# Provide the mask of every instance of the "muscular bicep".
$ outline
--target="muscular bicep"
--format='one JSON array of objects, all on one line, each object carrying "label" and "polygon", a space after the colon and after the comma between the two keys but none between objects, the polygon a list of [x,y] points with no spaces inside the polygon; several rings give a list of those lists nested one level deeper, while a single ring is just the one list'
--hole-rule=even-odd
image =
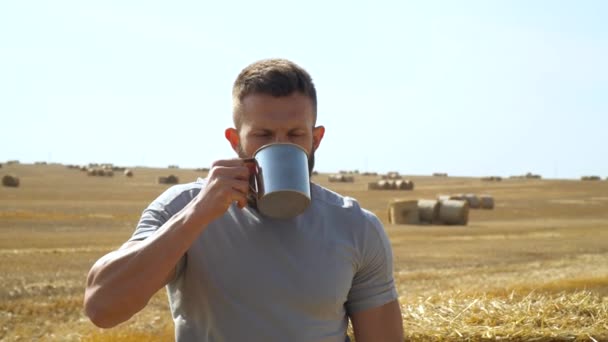
[{"label": "muscular bicep", "polygon": [[355,312],[350,315],[355,335],[355,340],[358,342],[384,341],[389,342],[393,341],[398,342],[404,341],[402,320],[400,306],[397,299],[381,306]]},{"label": "muscular bicep", "polygon": [[[116,252],[124,251],[127,252],[134,251],[142,246],[143,240],[134,240],[136,241],[131,240],[123,244]],[[182,257],[178,263],[166,276],[162,284],[166,285],[175,278],[179,271],[183,267],[184,257]]]}]

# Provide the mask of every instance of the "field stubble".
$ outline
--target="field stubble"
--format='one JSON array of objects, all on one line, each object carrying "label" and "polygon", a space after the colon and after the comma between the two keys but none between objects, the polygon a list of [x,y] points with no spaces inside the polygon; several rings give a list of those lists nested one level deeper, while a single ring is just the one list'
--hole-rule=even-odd
[{"label": "field stubble", "polygon": [[[315,182],[356,198],[384,222],[393,247],[395,276],[403,311],[403,321],[407,340],[437,341],[484,340],[539,341],[608,340],[608,182],[585,182],[566,180],[507,180],[489,183],[472,178],[411,177],[417,185],[415,191],[366,191],[366,184],[374,177],[358,177],[355,183],[328,183],[325,174],[312,178]],[[155,184],[156,177],[174,172],[183,183],[205,174],[189,170],[135,168],[135,177],[129,179],[119,174],[111,178],[89,177],[84,173],[57,165],[6,165],[2,172],[19,174],[22,187],[0,189],[0,341],[53,340],[70,341],[172,341],[173,329],[164,291],[157,293],[146,308],[127,322],[111,330],[96,329],[82,313],[82,299],[87,270],[100,256],[122,244],[131,235],[142,209],[168,186]],[[496,200],[495,210],[473,210],[467,227],[388,225],[386,213],[387,203],[394,198],[413,199],[434,198],[441,193],[490,193]]]}]

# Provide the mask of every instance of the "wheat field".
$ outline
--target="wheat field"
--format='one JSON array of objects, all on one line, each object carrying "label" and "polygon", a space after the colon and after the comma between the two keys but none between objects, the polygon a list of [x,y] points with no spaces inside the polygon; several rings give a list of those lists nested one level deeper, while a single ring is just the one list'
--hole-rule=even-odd
[{"label": "wheat field", "polygon": [[[367,191],[367,183],[377,178],[369,176],[355,176],[355,183],[329,183],[325,173],[313,177],[313,181],[356,199],[383,221],[393,247],[395,276],[401,303],[406,341],[608,341],[608,181],[506,179],[500,182],[485,182],[478,178],[416,176],[408,177],[415,182],[415,191]],[[156,185],[156,178],[174,173],[184,183],[206,175],[195,170],[134,168],[134,177],[128,178],[117,172],[113,177],[88,177],[86,173],[57,164],[45,165],[13,164],[0,168],[0,176],[10,173],[20,176],[21,184],[18,188],[0,187],[0,341],[173,341],[173,328],[164,291],[159,291],[144,310],[116,328],[103,330],[92,325],[83,314],[82,303],[86,273],[99,257],[122,244],[131,234],[142,210],[169,185]],[[495,210],[471,210],[468,226],[408,225],[388,225],[387,206],[391,199],[434,199],[437,195],[451,193],[492,194],[496,202]]]}]

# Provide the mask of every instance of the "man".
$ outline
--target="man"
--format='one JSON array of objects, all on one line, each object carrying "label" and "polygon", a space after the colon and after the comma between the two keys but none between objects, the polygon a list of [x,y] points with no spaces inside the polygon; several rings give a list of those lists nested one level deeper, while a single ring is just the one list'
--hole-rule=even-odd
[{"label": "man", "polygon": [[249,170],[243,160],[252,156],[258,148],[269,143],[286,142],[297,144],[308,152],[311,172],[314,164],[314,154],[324,135],[325,127],[316,125],[317,104],[315,87],[308,73],[296,64],[281,58],[256,62],[245,68],[236,79],[233,89],[233,117],[235,127],[226,130],[224,134],[239,158],[215,161],[206,179],[192,183],[173,186],[151,203],[143,213],[133,236],[119,249],[106,255],[96,262],[89,273],[84,303],[86,313],[96,326],[108,328],[125,321],[142,309],[158,290],[166,285],[178,341],[345,341],[348,318],[352,321],[356,342],[377,341],[403,341],[401,314],[392,274],[392,253],[388,239],[378,218],[360,206],[354,199],[342,196],[311,182],[311,203],[304,213],[292,219],[272,219],[264,217],[248,202]]}]

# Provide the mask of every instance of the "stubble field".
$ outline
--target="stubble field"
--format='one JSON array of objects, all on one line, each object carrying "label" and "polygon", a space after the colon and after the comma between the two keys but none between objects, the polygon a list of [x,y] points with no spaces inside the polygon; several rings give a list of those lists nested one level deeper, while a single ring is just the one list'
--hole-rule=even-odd
[{"label": "stubble field", "polygon": [[[493,340],[524,341],[608,341],[608,181],[506,179],[500,182],[484,182],[477,178],[409,176],[416,184],[414,191],[367,191],[367,183],[378,177],[355,176],[355,183],[329,183],[325,174],[313,176],[313,181],[356,199],[384,222],[393,247],[395,276],[400,296],[406,340],[470,341]],[[135,168],[133,179],[117,173],[112,177],[89,177],[85,173],[58,165],[29,165],[3,165],[0,176],[11,172],[21,178],[21,186],[17,188],[0,187],[0,341],[50,340],[55,341],[167,341],[173,340],[173,328],[164,291],[159,291],[146,308],[127,322],[111,330],[102,330],[93,326],[82,313],[82,301],[87,270],[102,255],[120,246],[131,235],[143,208],[169,186],[156,184],[156,176],[174,173],[185,183],[206,175],[195,170]],[[468,226],[388,225],[387,203],[394,198],[412,199],[435,198],[438,194],[465,193],[492,194],[496,202],[495,210],[471,210]]]}]

